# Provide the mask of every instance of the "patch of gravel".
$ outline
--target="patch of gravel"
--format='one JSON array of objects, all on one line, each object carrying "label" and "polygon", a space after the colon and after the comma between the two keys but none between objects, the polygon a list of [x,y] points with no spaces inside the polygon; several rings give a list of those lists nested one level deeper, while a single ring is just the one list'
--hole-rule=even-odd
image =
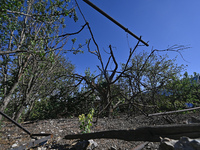
[{"label": "patch of gravel", "polygon": [[[66,135],[80,133],[79,124],[78,118],[62,118],[60,119],[56,119],[42,120],[31,122],[27,122],[20,124],[25,128],[32,133],[36,134],[37,133],[48,133],[53,134],[53,138],[46,144],[46,149],[68,150],[72,148],[72,145],[78,141],[74,140],[66,140],[62,138]],[[184,123],[193,116],[199,116],[199,112],[195,113],[182,114],[170,115],[166,117],[160,116],[151,117],[151,118],[143,116],[130,117],[124,116],[116,117],[111,119],[107,118],[100,118],[97,123],[91,128],[91,132],[103,131],[108,130],[119,130],[134,129],[138,127],[153,125],[159,125],[172,123],[175,124],[180,124]],[[19,128],[7,121],[5,121],[1,124],[0,131],[0,150],[10,149],[13,146],[20,146],[31,141],[31,138],[24,132]],[[139,145],[145,142],[144,141],[136,142],[134,141],[130,142],[121,140],[111,139],[97,139],[93,140],[99,145],[95,150],[107,150],[111,149],[122,150],[130,150]],[[154,150],[158,149],[158,143],[149,142],[143,150]],[[38,147],[34,149],[39,149]]]}]

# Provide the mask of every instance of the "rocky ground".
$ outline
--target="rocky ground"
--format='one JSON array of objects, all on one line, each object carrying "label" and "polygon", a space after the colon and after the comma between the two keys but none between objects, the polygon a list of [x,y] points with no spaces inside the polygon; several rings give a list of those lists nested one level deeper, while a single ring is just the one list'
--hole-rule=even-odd
[{"label": "rocky ground", "polygon": [[[36,134],[37,133],[49,133],[54,136],[44,145],[40,147],[36,147],[32,149],[41,149],[46,150],[44,149],[67,150],[72,149],[77,142],[77,140],[66,140],[62,138],[66,135],[80,133],[79,124],[78,118],[63,118],[61,119],[43,120],[31,122],[25,122],[20,124],[25,128],[32,133]],[[143,116],[130,117],[124,116],[116,117],[111,119],[105,118],[100,118],[97,124],[93,125],[91,132],[103,131],[108,130],[117,130],[132,129],[143,126],[154,125],[159,125],[172,123],[173,124],[179,124],[186,123],[190,120],[192,116],[199,116],[199,112],[194,113],[178,114],[165,116],[165,117],[161,116],[151,117],[151,118]],[[10,149],[13,147],[18,147],[26,143],[29,143],[32,139],[23,131],[8,121],[5,120],[0,127],[0,150]],[[136,141],[129,142],[121,140],[109,139],[96,139],[94,140],[98,145],[97,150],[132,150],[139,145],[144,143],[143,141],[139,142],[134,142]],[[143,150],[154,150],[158,149],[158,143],[153,143],[149,142],[151,143],[147,143]]]}]

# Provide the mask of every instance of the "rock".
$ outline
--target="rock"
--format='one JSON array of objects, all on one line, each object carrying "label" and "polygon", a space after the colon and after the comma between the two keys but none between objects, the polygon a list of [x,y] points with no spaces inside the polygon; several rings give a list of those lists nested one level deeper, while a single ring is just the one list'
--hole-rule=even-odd
[{"label": "rock", "polygon": [[76,143],[76,144],[72,147],[77,150],[81,150],[86,149],[87,150],[91,150],[95,149],[98,145],[97,143],[92,140],[83,140],[85,141],[80,141]]},{"label": "rock", "polygon": [[199,140],[191,139],[187,137],[181,137],[179,141],[174,145],[174,149],[177,150],[181,149],[182,150],[196,150],[200,149],[200,141]]},{"label": "rock", "polygon": [[143,143],[145,148],[149,150],[154,149],[152,150],[157,150],[158,149],[158,145],[152,142],[147,142]]},{"label": "rock", "polygon": [[200,148],[200,140],[196,139],[191,139],[187,137],[181,137],[180,140],[176,141],[178,140],[176,140],[165,138],[161,140],[161,143],[159,147],[159,150],[199,150]]},{"label": "rock", "polygon": [[97,146],[98,148],[98,144],[92,140],[88,140],[89,144],[87,147],[87,150],[92,150],[96,148]]},{"label": "rock", "polygon": [[200,141],[198,140],[192,140],[190,143],[192,147],[196,149],[200,149]]},{"label": "rock", "polygon": [[117,150],[117,148],[113,146],[108,150]]},{"label": "rock", "polygon": [[38,147],[37,150],[48,150],[46,148],[42,147]]},{"label": "rock", "polygon": [[56,141],[58,142],[63,139],[59,136],[59,137],[56,138]]},{"label": "rock", "polygon": [[12,145],[12,148],[17,147],[19,145],[15,143],[15,144]]},{"label": "rock", "polygon": [[165,138],[161,140],[161,143],[159,147],[159,150],[174,150],[174,146],[177,141],[178,140],[168,139],[170,138]]}]

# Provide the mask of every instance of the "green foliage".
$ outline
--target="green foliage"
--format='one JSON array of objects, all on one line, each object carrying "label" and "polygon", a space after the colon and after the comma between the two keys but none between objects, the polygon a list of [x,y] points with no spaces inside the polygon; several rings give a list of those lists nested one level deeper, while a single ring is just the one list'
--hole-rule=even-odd
[{"label": "green foliage", "polygon": [[77,38],[74,38],[71,40],[73,44],[76,42]]},{"label": "green foliage", "polygon": [[[175,101],[172,103],[169,96],[165,96],[171,91],[165,88],[172,81],[180,77],[180,72],[184,69],[183,65],[178,66],[176,63],[176,59],[171,59],[166,55],[149,54],[145,52],[134,55],[132,59],[126,72],[125,73],[125,77],[120,79],[118,84],[122,92],[121,92],[124,96],[126,98],[124,103],[133,104],[131,105],[127,105],[128,109],[122,108],[126,111],[131,111],[129,110],[138,111],[138,104],[142,104],[145,108],[140,109],[149,113],[149,110],[154,111],[158,111],[162,110],[165,111],[169,110],[173,110],[176,106]],[[159,110],[152,110],[147,106],[151,106],[151,108],[156,108]],[[122,64],[122,70],[125,66],[125,64]]]},{"label": "green foliage", "polygon": [[[69,16],[74,18],[74,21],[77,21],[77,17],[75,9],[69,6],[69,1],[61,0],[39,0],[35,1],[21,0],[2,0],[0,3],[0,32],[1,46],[4,51],[9,50],[15,50],[18,46],[22,50],[27,51],[32,53],[45,50],[47,51],[51,48],[47,48],[49,43],[55,42],[56,46],[59,41],[63,41],[59,37],[59,32],[66,24],[66,17]],[[10,41],[12,44],[12,48],[9,44]],[[44,53],[42,51],[41,56],[43,57]]]},{"label": "green foliage", "polygon": [[[0,0],[0,45],[1,49],[0,62],[1,67],[0,82],[0,96],[1,94],[0,106],[4,105],[5,107],[9,107],[9,114],[21,114],[25,108],[28,113],[29,109],[33,109],[32,118],[36,119],[37,117],[40,119],[48,117],[48,112],[54,112],[53,103],[48,103],[53,96],[52,92],[57,93],[64,85],[66,83],[72,87],[75,81],[70,78],[64,78],[64,76],[71,75],[73,72],[74,66],[70,66],[72,69],[67,68],[66,64],[62,64],[58,61],[59,53],[62,48],[67,42],[67,36],[62,35],[67,22],[66,19],[70,17],[72,18],[71,20],[77,21],[78,18],[74,7],[70,0]],[[62,108],[63,101],[55,100],[56,103],[59,109]],[[8,97],[8,104],[2,101]],[[36,101],[34,110],[32,106]],[[66,90],[65,94],[70,91]],[[9,50],[10,54],[6,54]],[[57,112],[62,113],[56,109]],[[40,115],[37,111],[42,113]],[[73,93],[71,89],[70,93]],[[0,108],[4,109],[6,108],[2,107]],[[51,115],[55,117],[53,113]]]},{"label": "green foliage", "polygon": [[31,112],[30,116],[29,117],[30,120],[39,120],[50,119],[54,119],[58,118],[63,117],[63,114],[66,110],[67,106],[65,102],[63,101],[57,100],[59,99],[58,97],[54,97],[54,98],[47,99],[43,99],[39,101],[36,102],[34,108]]},{"label": "green foliage", "polygon": [[91,131],[92,122],[94,113],[94,109],[92,108],[91,110],[87,115],[86,117],[85,114],[79,115],[80,129],[82,133],[90,133]]},{"label": "green foliage", "polygon": [[61,113],[65,110],[65,104],[61,102],[54,100],[43,99],[41,100],[36,102],[35,106],[29,117],[30,120],[37,120],[35,119],[39,120],[48,119],[58,118]]},{"label": "green foliage", "polygon": [[49,119],[49,117],[55,117],[50,115],[52,114],[50,113],[47,114],[47,110],[48,112],[52,111],[51,104],[47,103],[47,101],[45,100],[41,100],[36,102],[35,101],[35,106],[29,117],[30,120],[34,120],[39,119],[37,120]]},{"label": "green foliage", "polygon": [[195,75],[195,72],[193,76],[189,76],[187,72],[185,72],[183,78],[181,79],[177,78],[167,84],[166,88],[171,94],[169,98],[172,103],[175,103],[175,101],[179,101],[183,103],[188,103],[199,104],[199,100],[200,84],[194,79],[198,77],[198,75]]},{"label": "green foliage", "polygon": [[182,109],[186,108],[186,103],[191,103],[195,106],[200,106],[200,96],[199,98],[200,92],[200,85],[197,80],[198,80],[199,75],[195,73],[194,74],[189,76],[187,72],[185,72],[182,78],[172,78],[172,80],[166,84],[164,88],[161,90],[166,91],[165,94],[159,96],[160,100],[157,104],[159,110],[162,111],[166,111]]}]

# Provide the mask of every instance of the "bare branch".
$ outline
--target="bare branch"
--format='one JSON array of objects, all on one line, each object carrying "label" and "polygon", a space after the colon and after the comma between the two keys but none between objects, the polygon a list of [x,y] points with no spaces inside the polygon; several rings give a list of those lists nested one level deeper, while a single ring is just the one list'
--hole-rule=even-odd
[{"label": "bare branch", "polygon": [[17,49],[16,50],[10,51],[0,51],[0,55],[10,54],[23,52],[27,52],[28,51]]},{"label": "bare branch", "polygon": [[168,48],[163,50],[153,49],[153,46],[151,52],[145,61],[145,62],[141,68],[140,71],[143,70],[143,69],[145,66],[150,57],[152,56],[155,51],[159,52],[163,52],[167,51],[176,52],[180,54],[183,60],[185,60],[182,55],[180,51],[187,49],[191,48],[190,47],[186,47],[183,45],[176,45],[178,44],[174,45]]},{"label": "bare branch", "polygon": [[33,15],[28,14],[21,12],[16,11],[6,10],[7,13],[12,13],[26,16],[31,17],[33,17]]},{"label": "bare branch", "polygon": [[[22,15],[27,17],[31,17],[35,19],[36,16],[41,16],[39,17],[46,16],[46,14],[43,15],[39,14],[29,14],[28,12],[26,13],[18,11],[8,10],[6,10],[1,12],[4,12],[16,14]],[[65,15],[65,13],[60,13],[58,14],[52,14],[48,15],[49,17],[58,16]],[[75,9],[73,8],[69,9],[69,12],[67,13],[71,13],[72,11],[72,9]]]},{"label": "bare branch", "polygon": [[118,75],[120,76],[115,77],[117,78],[112,82],[112,84],[116,82],[116,80],[117,82],[120,77],[121,79],[121,77],[125,72],[126,70],[127,72],[128,63],[129,63],[132,56],[135,51],[139,45],[140,41],[139,40],[132,51],[131,50],[128,58],[128,59],[124,67],[122,72]]},{"label": "bare branch", "polygon": [[85,27],[88,23],[85,23],[79,31],[72,33],[68,33],[58,36],[59,37],[63,37],[71,35],[79,34]]},{"label": "bare branch", "polygon": [[173,45],[170,47],[166,49],[162,50],[155,49],[154,51],[162,52],[167,51],[175,52],[179,53],[179,54],[183,60],[187,62],[184,58],[181,52],[180,51],[191,48],[191,47],[188,46],[175,44],[176,45]]},{"label": "bare branch", "polygon": [[107,70],[107,68],[110,62],[110,60],[112,57],[111,55],[108,59],[107,63],[104,70]]},{"label": "bare branch", "polygon": [[118,64],[114,56],[113,51],[111,45],[109,46],[110,50],[110,53],[113,60],[115,64],[115,68],[109,78],[110,83],[111,82],[116,73],[116,72],[118,68]]}]

